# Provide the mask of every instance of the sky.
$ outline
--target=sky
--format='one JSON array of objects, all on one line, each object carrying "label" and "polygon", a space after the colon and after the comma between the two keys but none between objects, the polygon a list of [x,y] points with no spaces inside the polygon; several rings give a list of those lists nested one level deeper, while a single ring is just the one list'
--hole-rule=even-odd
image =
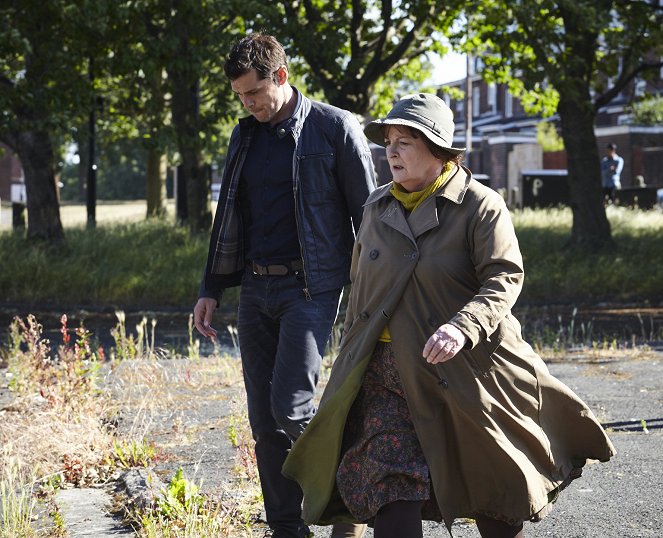
[{"label": "sky", "polygon": [[430,80],[433,85],[437,85],[462,79],[466,76],[466,55],[454,52],[450,52],[442,57],[431,55],[430,60],[434,67],[432,76]]}]

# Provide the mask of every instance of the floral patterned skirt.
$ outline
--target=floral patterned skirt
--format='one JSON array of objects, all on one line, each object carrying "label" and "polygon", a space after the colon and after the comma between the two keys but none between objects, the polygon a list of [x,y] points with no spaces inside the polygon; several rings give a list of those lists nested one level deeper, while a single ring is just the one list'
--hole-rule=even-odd
[{"label": "floral patterned skirt", "polygon": [[360,521],[370,521],[382,506],[397,500],[424,501],[431,499],[431,487],[428,468],[410,416],[390,343],[378,343],[366,371],[362,385],[349,414],[345,427],[341,459],[336,478],[338,490],[350,513]]}]

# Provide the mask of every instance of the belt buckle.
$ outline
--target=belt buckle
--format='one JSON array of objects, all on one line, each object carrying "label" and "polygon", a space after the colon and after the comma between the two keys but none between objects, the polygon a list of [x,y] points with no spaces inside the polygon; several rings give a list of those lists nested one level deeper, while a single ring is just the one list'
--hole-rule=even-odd
[{"label": "belt buckle", "polygon": [[267,267],[266,266],[262,266],[252,261],[251,264],[251,268],[254,275],[263,276],[268,273]]}]

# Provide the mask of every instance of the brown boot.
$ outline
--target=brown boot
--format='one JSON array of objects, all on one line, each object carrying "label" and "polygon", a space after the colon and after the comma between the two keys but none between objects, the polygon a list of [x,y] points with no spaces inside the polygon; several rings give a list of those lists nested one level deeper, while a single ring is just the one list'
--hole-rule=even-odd
[{"label": "brown boot", "polygon": [[333,524],[332,532],[329,538],[360,538],[363,536],[367,526],[366,524],[338,523]]}]

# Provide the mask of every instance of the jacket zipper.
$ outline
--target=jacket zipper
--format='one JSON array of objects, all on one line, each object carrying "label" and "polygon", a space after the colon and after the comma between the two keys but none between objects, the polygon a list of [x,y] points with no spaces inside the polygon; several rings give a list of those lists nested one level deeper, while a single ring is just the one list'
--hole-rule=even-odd
[{"label": "jacket zipper", "polygon": [[293,153],[293,191],[295,211],[295,218],[297,230],[297,235],[300,249],[300,253],[302,257],[304,282],[305,286],[302,290],[307,301],[311,301],[312,299],[309,288],[308,283],[306,265],[306,258],[304,254],[304,250],[302,240],[302,234],[300,225],[298,199],[298,181],[299,173],[298,140],[293,131],[292,135],[295,143],[295,147]]}]

